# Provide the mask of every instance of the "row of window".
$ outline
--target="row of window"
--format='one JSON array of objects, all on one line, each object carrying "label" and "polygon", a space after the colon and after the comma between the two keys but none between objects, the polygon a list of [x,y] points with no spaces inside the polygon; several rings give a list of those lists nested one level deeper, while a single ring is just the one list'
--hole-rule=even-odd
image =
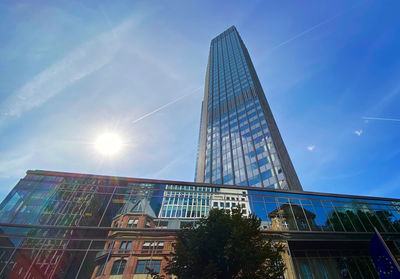
[{"label": "row of window", "polygon": [[[145,241],[142,247],[141,253],[147,254],[151,253],[155,253],[158,254],[163,252],[164,246],[164,242],[162,241],[155,241],[151,242],[149,241]],[[132,241],[122,241],[120,244],[119,248],[120,252],[130,251],[131,249]],[[108,248],[108,249],[112,250],[114,247],[115,242],[109,243]]]},{"label": "row of window", "polygon": [[[160,273],[161,265],[161,260],[138,260],[136,265],[135,274],[141,274]],[[110,274],[111,275],[122,275],[124,272],[127,264],[127,260],[123,259],[119,259],[119,260],[114,261]],[[105,264],[98,266],[96,276],[100,276],[104,274],[104,272]]]},{"label": "row of window", "polygon": [[[139,219],[135,218],[130,218],[127,223],[127,228],[136,228],[138,225]],[[123,227],[122,220],[120,221],[118,220],[114,222],[113,227]],[[146,219],[145,228],[149,228],[151,227],[151,223],[148,219],[147,221]]]},{"label": "row of window", "polygon": [[[268,129],[264,118],[262,118],[260,124],[257,114],[263,112],[257,99],[239,106],[237,115],[239,118],[240,129],[242,134],[243,140],[244,155],[246,160],[246,165],[248,185],[255,186],[261,186],[261,180],[266,187],[276,183],[275,182],[267,180],[272,176],[272,172],[266,172],[271,169],[270,165],[266,166],[269,162],[269,155],[262,141],[264,134],[269,137]],[[220,137],[217,129],[213,137],[213,160],[212,181],[214,183],[221,181],[221,174],[219,161],[217,157],[219,157],[219,143]],[[225,169],[223,175],[223,181],[233,181],[233,177],[231,177],[231,169],[235,170],[235,175],[241,173],[237,167],[233,168],[228,160],[231,155],[225,157],[224,164],[229,165]],[[236,153],[241,152],[241,143],[238,137],[237,141],[231,134],[231,139],[233,151],[233,159],[244,156]],[[226,116],[221,119],[221,127],[228,126]],[[260,173],[263,173],[262,178],[258,177],[259,174],[256,162],[255,157],[259,160]],[[240,177],[235,176],[236,185],[240,181],[246,180],[246,176]],[[236,122],[235,114],[230,113],[229,119],[231,123]],[[275,150],[269,141],[271,157],[275,157]],[[229,145],[222,145],[223,151],[230,154]],[[254,143],[256,146],[256,151],[253,151],[253,147],[251,138],[254,138]],[[238,129],[231,125],[231,132],[235,131],[239,133]],[[250,154],[254,159],[248,161],[246,154]],[[207,180],[210,177],[208,169],[205,170]],[[248,121],[252,121],[251,132],[249,128]],[[210,162],[207,160],[207,168],[210,168]],[[218,122],[213,123],[218,130]],[[278,161],[275,164],[281,171]],[[279,179],[285,179],[282,173]],[[246,109],[248,112],[248,118],[246,115]],[[238,167],[243,169],[243,166]]]},{"label": "row of window", "polygon": [[[211,84],[213,80],[224,80],[224,74],[230,76],[232,73],[233,80],[229,80],[229,85],[231,86],[228,90],[228,98],[233,94],[232,84],[236,87],[240,86],[239,82],[238,73],[240,76],[240,80],[243,86],[243,90],[247,90],[251,86],[253,86],[248,69],[244,65],[244,57],[243,53],[239,47],[238,41],[237,37],[234,35],[230,37],[232,45],[228,44],[227,47],[227,40],[221,40],[217,43],[212,45],[214,51],[211,54],[211,64],[214,66],[210,68],[211,74],[209,75],[213,78],[210,81]],[[214,86],[209,88],[214,88],[214,94],[219,92],[217,90],[218,83],[214,83]],[[226,97],[224,95],[220,101],[224,102]],[[218,54],[218,48],[224,50]],[[222,66],[223,60],[226,62],[225,66]],[[220,90],[224,91],[224,87],[220,86]],[[209,108],[214,105],[210,102]],[[235,95],[241,93],[240,89]],[[241,59],[243,61],[237,61]],[[233,71],[231,73],[231,67]],[[246,76],[248,79],[246,82]],[[213,102],[216,108],[215,102]],[[224,43],[222,46],[222,41]],[[224,56],[224,59],[221,57]],[[213,101],[217,101],[216,99]]]}]

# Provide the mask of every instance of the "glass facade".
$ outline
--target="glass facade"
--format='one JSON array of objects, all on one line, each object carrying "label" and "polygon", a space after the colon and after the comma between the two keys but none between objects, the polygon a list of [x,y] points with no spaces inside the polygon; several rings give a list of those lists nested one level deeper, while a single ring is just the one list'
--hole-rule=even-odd
[{"label": "glass facade", "polygon": [[203,105],[198,157],[198,161],[196,169],[196,181],[217,184],[239,185],[279,189],[286,189],[301,190],[300,184],[278,130],[247,51],[235,27],[231,27],[211,41]]},{"label": "glass facade", "polygon": [[[19,182],[0,205],[0,278],[86,278],[144,278],[150,271],[164,275],[163,270],[172,248],[175,233],[183,226],[207,215],[211,208],[230,210],[240,207],[245,215],[254,214],[261,218],[264,233],[287,245],[288,253],[286,261],[288,268],[286,278],[377,278],[368,251],[368,242],[375,227],[381,232],[396,258],[400,256],[397,246],[400,235],[400,200],[394,200],[286,191],[206,184],[174,182],[38,171],[29,171],[24,179]],[[370,274],[357,277],[357,272],[366,273]]]},{"label": "glass facade", "polygon": [[231,27],[211,41],[203,102],[195,183],[128,178],[43,171],[28,171],[0,205],[0,278],[36,279],[40,278],[143,279],[158,273],[164,279],[174,278],[164,272],[171,253],[176,234],[181,228],[207,216],[211,209],[216,208],[230,211],[240,208],[244,216],[255,215],[261,219],[261,229],[266,237],[283,244],[285,251],[282,255],[286,268],[285,279],[332,278],[379,278],[369,255],[369,242],[375,229],[379,231],[394,256],[400,262],[400,200],[303,192],[275,122],[246,48],[235,27]]}]

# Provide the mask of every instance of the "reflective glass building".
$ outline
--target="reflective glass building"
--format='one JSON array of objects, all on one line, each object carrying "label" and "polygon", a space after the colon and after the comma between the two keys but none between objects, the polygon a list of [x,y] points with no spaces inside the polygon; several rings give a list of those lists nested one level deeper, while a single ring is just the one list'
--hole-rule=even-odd
[{"label": "reflective glass building", "polygon": [[400,221],[400,200],[366,197],[290,191],[199,183],[152,180],[42,171],[28,171],[26,177],[19,182],[0,205],[0,278],[124,278],[146,278],[151,271],[162,275],[177,231],[186,224],[193,222],[206,215],[211,208],[221,208],[229,210],[240,205],[245,214],[255,214],[262,219],[262,229],[265,235],[285,244],[286,251],[283,256],[287,269],[285,278],[379,278],[369,255],[369,241],[376,226],[394,255],[399,259]]},{"label": "reflective glass building", "polygon": [[248,52],[236,28],[233,26],[211,41],[206,77],[204,98],[202,106],[202,114],[196,173],[195,181],[219,184],[238,185],[280,189],[302,190],[300,183],[278,129],[258,78]]},{"label": "reflective glass building", "polygon": [[369,253],[370,240],[375,228],[380,232],[386,244],[399,263],[400,259],[400,200],[391,199],[306,192],[302,189],[271,112],[247,51],[234,26],[212,40],[207,70],[196,173],[196,182],[180,182],[45,171],[28,171],[0,205],[0,278],[37,279],[47,278],[136,279],[153,278],[150,273],[171,278],[164,270],[172,250],[176,233],[183,227],[207,216],[212,207],[230,211],[240,207],[245,217],[254,214],[261,219],[261,228],[265,236],[283,244],[285,248],[283,258],[286,268],[285,279],[353,278],[379,278]]}]

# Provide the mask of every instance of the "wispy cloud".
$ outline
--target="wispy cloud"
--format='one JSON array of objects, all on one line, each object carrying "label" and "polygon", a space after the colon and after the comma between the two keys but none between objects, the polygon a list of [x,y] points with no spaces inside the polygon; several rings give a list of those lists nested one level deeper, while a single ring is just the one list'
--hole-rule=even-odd
[{"label": "wispy cloud", "polygon": [[34,77],[6,99],[0,107],[0,119],[9,116],[19,116],[23,113],[41,105],[64,90],[71,85],[103,67],[111,61],[121,45],[121,38],[132,25],[134,20],[129,20],[122,23],[113,29],[103,33],[87,42],[69,53],[62,59],[40,73]]},{"label": "wispy cloud", "polygon": [[313,151],[315,149],[315,145],[309,145],[311,146],[307,146],[307,150],[309,151]]},{"label": "wispy cloud", "polygon": [[[379,97],[371,108],[364,113],[364,115],[377,115],[382,114],[382,111],[389,105],[393,102],[393,100],[397,98],[400,94],[400,85],[399,83],[395,85],[395,86],[391,91],[383,96],[383,97],[379,95]],[[364,118],[370,118],[368,117],[363,117],[367,122],[369,120]],[[372,119],[375,120],[377,119]]]},{"label": "wispy cloud", "polygon": [[362,119],[367,120],[374,120],[389,121],[400,122],[400,119],[396,118],[388,118],[372,117],[362,117]]},{"label": "wispy cloud", "polygon": [[345,14],[350,12],[356,8],[357,8],[361,5],[360,4],[356,5],[355,5],[344,11],[340,12],[329,18],[320,22],[305,30],[288,39],[287,40],[280,43],[268,50],[268,54],[293,41],[299,38],[300,38],[316,29],[331,22]]},{"label": "wispy cloud", "polygon": [[363,132],[363,130],[361,129],[359,130],[354,131],[354,134],[358,135],[356,136],[361,136],[361,135]]},{"label": "wispy cloud", "polygon": [[133,123],[133,124],[148,117],[157,112],[181,100],[186,97],[194,94],[200,90],[201,88],[200,86],[193,91],[187,94],[183,95],[179,97],[174,100],[167,103],[148,113],[147,113],[142,116],[138,118],[131,122]]}]

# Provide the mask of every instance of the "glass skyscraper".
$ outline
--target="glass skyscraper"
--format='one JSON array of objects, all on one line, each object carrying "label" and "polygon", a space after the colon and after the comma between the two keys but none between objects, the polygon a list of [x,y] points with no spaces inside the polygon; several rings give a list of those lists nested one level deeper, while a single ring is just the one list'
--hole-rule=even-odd
[{"label": "glass skyscraper", "polygon": [[0,278],[15,279],[63,279],[67,278],[88,279],[135,279],[154,278],[152,274],[158,274],[160,278],[173,279],[177,277],[165,273],[178,231],[206,216],[213,209],[222,209],[229,213],[240,208],[244,216],[255,215],[260,219],[260,228],[265,237],[283,244],[282,258],[286,267],[284,279],[326,278],[339,279],[350,278],[379,279],[379,272],[393,272],[387,258],[384,266],[375,266],[370,255],[370,239],[378,231],[395,261],[400,264],[400,199],[355,196],[309,192],[302,190],[245,47],[235,28],[231,27],[212,41],[207,73],[205,98],[203,104],[196,182],[170,181],[47,171],[28,171],[0,204]]},{"label": "glass skyscraper", "polygon": [[258,78],[248,52],[236,28],[232,26],[211,41],[205,86],[205,91],[203,103],[197,164],[196,169],[196,182],[204,182],[216,184],[229,184],[279,189],[302,190],[302,188],[278,129]]}]

